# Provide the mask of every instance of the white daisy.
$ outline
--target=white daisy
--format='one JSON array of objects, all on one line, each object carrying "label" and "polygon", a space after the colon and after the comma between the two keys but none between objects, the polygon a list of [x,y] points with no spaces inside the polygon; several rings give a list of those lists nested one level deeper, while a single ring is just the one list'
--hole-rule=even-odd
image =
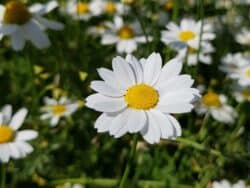
[{"label": "white daisy", "polygon": [[246,186],[245,182],[241,180],[234,184],[232,184],[227,180],[223,180],[219,182],[217,181],[213,182],[212,184],[212,188],[246,188]]},{"label": "white daisy", "polygon": [[196,108],[197,113],[202,114],[208,113],[216,120],[220,122],[226,123],[230,124],[235,122],[235,118],[237,117],[237,113],[235,112],[233,107],[229,106],[227,103],[227,99],[225,95],[219,94],[211,90],[210,90],[202,96],[202,98]]},{"label": "white daisy", "polygon": [[84,188],[84,186],[80,184],[76,184],[67,183],[60,185],[58,185],[54,188]]},{"label": "white daisy", "polygon": [[[180,49],[177,56],[185,61],[184,60],[186,57],[187,49],[188,51],[187,64],[191,66],[196,65],[197,65],[197,56],[198,50],[190,47],[187,48],[181,49]],[[211,64],[212,60],[211,53],[214,52],[214,49],[211,44],[207,43],[206,45],[201,46],[201,48],[199,52],[199,58],[198,60],[202,63],[207,64]]]},{"label": "white daisy", "polygon": [[50,45],[50,41],[48,37],[43,30],[49,28],[47,29],[59,30],[63,29],[63,24],[53,21],[47,19],[42,16],[51,11],[58,6],[57,1],[51,1],[45,5],[39,4],[35,4],[28,8],[25,4],[17,0],[11,0],[4,6],[0,4],[0,33],[6,36],[10,36],[11,40],[12,47],[16,50],[21,50],[24,48],[26,40],[31,41],[38,49],[46,48]]},{"label": "white daisy", "polygon": [[79,107],[79,106],[78,102],[73,102],[65,97],[61,97],[61,98],[57,100],[52,98],[46,97],[44,98],[45,106],[41,109],[43,113],[40,118],[43,120],[48,119],[50,119],[50,125],[52,126],[56,126],[58,123],[61,117],[65,117],[69,116],[76,111]]},{"label": "white daisy", "polygon": [[[146,43],[146,37],[141,35],[142,36],[136,36],[139,32],[138,28],[134,25],[125,24],[122,18],[120,17],[115,17],[114,19],[114,23],[107,23],[107,27],[109,28],[102,36],[101,44],[105,45],[116,44],[116,46],[117,52],[122,53],[124,52],[129,54],[133,52],[137,49],[138,43]],[[151,40],[151,38],[148,39]]]},{"label": "white daisy", "polygon": [[99,24],[95,26],[89,27],[87,31],[88,33],[89,34],[96,37],[96,36],[100,36],[104,34],[107,28],[107,25],[106,27],[105,23],[102,22],[100,23]]},{"label": "white daisy", "polygon": [[98,71],[100,77],[105,81],[93,81],[90,87],[98,93],[87,97],[86,102],[86,106],[102,113],[95,123],[95,128],[100,132],[108,132],[112,135],[117,138],[122,136],[128,132],[133,133],[140,132],[145,140],[151,144],[159,142],[161,138],[173,138],[181,136],[181,128],[177,120],[170,114],[175,113],[183,113],[190,112],[193,107],[192,102],[199,93],[197,89],[191,88],[193,81],[189,75],[180,75],[182,64],[178,59],[172,59],[162,67],[162,60],[160,54],[156,53],[152,53],[147,59],[138,60],[131,55],[127,55],[126,60],[119,56],[113,59],[112,63],[113,71],[101,67]]},{"label": "white daisy", "polygon": [[240,103],[241,102],[246,101],[250,101],[250,87],[244,87],[236,86],[232,89],[234,89],[233,92],[233,96],[235,97],[236,101]]},{"label": "white daisy", "polygon": [[240,53],[235,53],[237,54],[229,54],[225,56],[222,60],[223,65],[220,67],[222,71],[226,72],[230,78],[237,80],[239,85],[242,86],[250,86],[250,57],[245,56]]},{"label": "white daisy", "polygon": [[78,20],[82,20],[87,21],[92,17],[101,15],[103,12],[103,4],[101,0],[96,0],[89,2],[74,0],[69,0],[66,5],[66,10],[63,10],[63,12],[65,12],[72,16],[73,19]]},{"label": "white daisy", "polygon": [[[199,41],[201,29],[201,25],[202,27],[201,21],[195,22],[194,20],[190,19],[184,19],[182,20],[181,21],[180,26],[176,25],[175,23],[171,22],[165,27],[169,30],[166,30],[162,31],[161,39],[163,43],[167,44],[165,45],[170,45],[174,48],[179,49],[188,46],[195,49],[198,49],[199,45]],[[203,28],[203,32],[201,40],[201,44],[205,44],[209,41],[213,40],[215,38],[215,34],[213,33],[212,32],[212,28],[210,24],[204,24]]]},{"label": "white daisy", "polygon": [[7,163],[10,159],[11,158],[15,159],[24,158],[25,156],[33,151],[32,147],[27,141],[31,140],[37,137],[38,135],[39,134],[35,131],[31,130],[25,130],[19,131],[17,130],[21,127],[28,112],[27,109],[23,108],[18,111],[12,116],[12,107],[11,105],[7,105],[2,108],[2,109],[0,113],[0,162],[5,163]]},{"label": "white daisy", "polygon": [[246,45],[250,46],[250,30],[246,28],[243,28],[240,33],[239,32],[236,36],[236,40],[239,44]]}]

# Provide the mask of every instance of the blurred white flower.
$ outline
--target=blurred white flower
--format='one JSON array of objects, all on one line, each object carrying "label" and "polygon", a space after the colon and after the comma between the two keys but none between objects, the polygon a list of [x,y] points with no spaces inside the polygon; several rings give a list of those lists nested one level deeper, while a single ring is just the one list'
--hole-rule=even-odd
[{"label": "blurred white flower", "polygon": [[[101,44],[106,45],[116,44],[116,46],[117,52],[122,53],[124,52],[129,54],[137,50],[138,43],[146,43],[146,37],[142,35],[137,36],[139,32],[140,32],[138,27],[136,27],[136,25],[129,24],[125,24],[122,18],[116,16],[114,19],[114,23],[106,23],[108,28],[104,34],[102,36]],[[149,37],[149,40],[151,40],[151,37]]]},{"label": "blurred white flower", "polygon": [[226,72],[229,77],[238,81],[238,84],[242,86],[250,86],[250,57],[245,56],[240,53],[235,53],[237,54],[228,54],[224,57],[222,59],[222,64],[220,68],[222,71]]},{"label": "blurred white flower", "polygon": [[30,130],[26,130],[18,131],[18,130],[21,126],[23,123],[28,112],[27,109],[23,108],[18,111],[12,116],[12,106],[10,105],[5,105],[2,109],[0,113],[0,162],[5,163],[6,163],[11,159],[9,158],[17,159],[27,157],[25,156],[33,151],[33,149],[31,145],[26,142],[33,139],[35,139],[38,135],[37,131]]},{"label": "blurred white flower", "polygon": [[236,36],[236,41],[242,45],[246,45],[250,46],[250,30],[245,28],[243,28],[240,33],[239,32]]},{"label": "blurred white flower", "polygon": [[241,87],[237,85],[238,86],[234,86],[233,91],[233,95],[235,98],[237,102],[250,101],[250,87]]},{"label": "blurred white flower", "polygon": [[[187,50],[188,50],[187,63],[187,64],[191,66],[196,65],[197,65],[197,56],[198,50],[190,47],[182,49],[181,48],[178,52],[178,53],[177,57],[181,58],[184,61],[186,57]],[[211,53],[215,51],[214,50],[213,46],[208,43],[205,45],[201,46],[201,48],[199,52],[199,56],[198,60],[202,63],[207,64],[211,64],[212,60]]]},{"label": "blurred white flower", "polygon": [[44,32],[45,29],[59,30],[63,29],[63,24],[58,22],[49,20],[47,18],[41,17],[43,16],[57,7],[58,3],[55,1],[51,1],[45,5],[39,4],[34,4],[28,8],[25,4],[17,0],[11,0],[4,6],[0,4],[0,33],[4,36],[10,36],[11,40],[12,47],[16,50],[21,50],[24,48],[26,40],[30,40],[37,48],[41,49],[50,46],[50,41],[48,37]]},{"label": "blurred white flower", "polygon": [[[174,49],[178,49],[186,47],[190,47],[194,49],[198,49],[199,45],[200,31],[201,33],[201,25],[202,27],[201,21],[195,22],[194,20],[190,19],[182,19],[180,25],[181,26],[176,25],[173,21],[166,25],[167,30],[163,30],[162,33],[161,37],[161,41],[167,45],[171,45]],[[212,26],[209,24],[204,23],[203,30],[202,38],[201,39],[201,43],[202,45],[207,43],[215,38],[215,34],[212,31]]]},{"label": "blurred white flower", "polygon": [[233,107],[229,106],[227,103],[227,99],[225,95],[219,94],[211,90],[207,90],[209,91],[203,95],[202,98],[198,104],[196,110],[197,113],[202,114],[208,113],[216,120],[220,122],[226,123],[231,124],[229,123],[234,123],[236,116],[237,118],[237,113],[235,112]]},{"label": "blurred white flower", "polygon": [[101,116],[96,120],[95,127],[100,132],[108,132],[112,135],[117,138],[122,136],[128,132],[133,133],[140,132],[145,140],[149,143],[158,143],[161,138],[168,139],[175,138],[181,135],[182,130],[177,120],[170,114],[175,113],[183,113],[190,112],[193,107],[192,102],[199,95],[199,91],[191,87],[194,81],[189,75],[180,75],[182,64],[177,58],[171,60],[162,67],[162,59],[159,53],[153,53],[146,59],[137,60],[133,55],[127,55],[126,59],[119,57],[114,58],[112,62],[113,71],[103,68],[98,69],[99,74],[104,81],[92,81],[91,88],[99,93],[88,96],[86,100],[86,106],[97,111],[103,112]]},{"label": "blurred white flower", "polygon": [[46,97],[44,98],[45,106],[40,110],[44,113],[39,117],[43,120],[47,119],[51,119],[50,121],[50,125],[52,126],[56,126],[58,123],[61,117],[65,117],[69,116],[76,111],[79,107],[79,106],[78,102],[73,102],[65,97],[62,97],[57,100],[52,98]]},{"label": "blurred white flower", "polygon": [[87,31],[88,33],[89,34],[96,37],[96,36],[100,36],[104,34],[107,28],[107,27],[104,22],[99,23],[98,25],[89,27]]},{"label": "blurred white flower", "polygon": [[246,186],[245,182],[241,180],[234,184],[232,184],[227,180],[223,180],[219,182],[217,181],[213,182],[212,184],[212,188],[246,188]]},{"label": "blurred white flower", "polygon": [[129,11],[129,6],[127,6],[124,4],[120,2],[116,2],[108,0],[102,0],[103,4],[103,12],[107,14],[117,15],[121,15],[124,14],[124,13]]}]

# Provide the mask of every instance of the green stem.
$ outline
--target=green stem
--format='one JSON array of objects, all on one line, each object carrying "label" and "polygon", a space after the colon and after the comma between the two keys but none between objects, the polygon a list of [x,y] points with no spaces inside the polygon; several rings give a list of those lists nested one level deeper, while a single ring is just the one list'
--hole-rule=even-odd
[{"label": "green stem", "polygon": [[174,6],[172,15],[172,19],[175,23],[176,22],[178,21],[179,11],[179,0],[175,0],[174,2]]},{"label": "green stem", "polygon": [[4,164],[2,164],[1,167],[1,188],[5,188],[6,184],[6,170]]},{"label": "green stem", "polygon": [[202,151],[206,151],[212,154],[213,155],[220,157],[224,157],[220,151],[214,149],[210,149],[203,145],[191,140],[183,138],[177,138],[176,140],[179,142],[192,147],[198,150]]},{"label": "green stem", "polygon": [[119,188],[124,188],[127,181],[128,177],[131,167],[131,165],[134,159],[136,152],[136,148],[138,139],[138,135],[137,134],[135,135],[134,136],[131,150],[130,151],[129,159],[126,165],[126,167],[121,180],[119,186]]}]

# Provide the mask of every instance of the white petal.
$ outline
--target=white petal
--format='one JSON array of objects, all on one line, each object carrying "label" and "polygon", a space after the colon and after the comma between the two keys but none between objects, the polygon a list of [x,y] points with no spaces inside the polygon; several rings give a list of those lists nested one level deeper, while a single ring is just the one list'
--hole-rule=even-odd
[{"label": "white petal", "polygon": [[86,98],[86,105],[87,107],[92,108],[97,111],[104,112],[116,112],[121,110],[125,108],[126,106],[126,104],[123,98],[114,98],[105,96],[98,94],[93,94]]},{"label": "white petal", "polygon": [[131,133],[135,133],[140,131],[145,126],[147,119],[145,112],[141,110],[138,110],[128,109],[128,119],[127,124],[126,126],[128,127],[128,131]]},{"label": "white petal", "polygon": [[142,65],[135,57],[130,54],[129,53],[126,57],[126,61],[130,63],[132,67],[135,74],[136,82],[138,84],[140,84],[143,80],[143,69]]},{"label": "white petal", "polygon": [[181,136],[182,132],[182,131],[181,127],[179,123],[173,116],[169,115],[167,115],[168,118],[172,124],[172,126],[173,126],[175,130],[174,131],[174,135],[172,136],[177,137]]},{"label": "white petal", "polygon": [[53,1],[55,0],[51,1],[44,5],[38,3],[33,5],[30,8],[29,6],[29,10],[33,13],[40,15],[43,15],[51,11],[57,7],[58,7],[58,5],[57,1]]},{"label": "white petal", "polygon": [[[119,132],[121,129],[125,129],[126,130],[125,132],[127,131],[127,127],[126,126],[128,119],[128,110],[126,110],[122,112],[114,118],[109,128],[109,133],[117,138],[123,135],[123,134],[119,134]],[[124,131],[122,132],[124,133]]]},{"label": "white petal", "polygon": [[20,29],[18,29],[15,33],[11,34],[11,43],[14,50],[19,51],[23,49],[24,48],[26,39],[25,39],[23,31]]},{"label": "white petal", "polygon": [[120,84],[120,85],[126,89],[132,85],[135,84],[135,76],[131,67],[129,63],[128,63],[122,58],[118,56],[114,58],[112,62],[112,65],[114,72],[115,75],[118,80],[117,80]]},{"label": "white petal", "polygon": [[60,117],[59,116],[56,116],[52,117],[52,118],[50,122],[50,125],[53,127],[57,125],[60,119]]},{"label": "white petal", "polygon": [[35,139],[38,135],[39,134],[35,131],[31,130],[25,130],[17,132],[15,140],[20,141],[20,140],[23,141]]},{"label": "white petal", "polygon": [[0,113],[0,126],[3,125],[3,115],[4,114]]},{"label": "white petal", "polygon": [[9,125],[10,125],[11,128],[15,130],[19,129],[22,124],[23,123],[28,112],[29,111],[25,108],[23,108],[21,109],[13,115],[12,120],[11,120]]},{"label": "white petal", "polygon": [[167,116],[168,115],[166,115],[159,111],[155,110],[150,110],[150,115],[151,113],[152,118],[154,118],[156,125],[160,128],[161,132],[161,138],[165,138],[166,139],[174,136],[174,132],[175,130]]},{"label": "white petal", "polygon": [[64,26],[62,23],[55,21],[49,20],[45,18],[39,17],[36,18],[36,19],[40,24],[46,28],[48,28],[54,30],[61,30],[65,27]]},{"label": "white petal", "polygon": [[57,101],[55,99],[47,97],[43,97],[45,98],[43,99],[45,104],[48,105],[56,105],[57,103]]},{"label": "white petal", "polygon": [[141,131],[141,133],[143,137],[147,142],[151,144],[158,143],[160,141],[161,133],[160,127],[157,126],[157,123],[156,123],[154,118],[150,112],[147,113],[148,117],[148,124],[145,126],[144,127]]},{"label": "white petal", "polygon": [[112,116],[105,113],[104,113],[100,115],[97,119],[95,123],[95,128],[96,128],[98,132],[102,133],[103,132],[107,132],[109,129],[111,125],[111,123],[115,116]]},{"label": "white petal", "polygon": [[104,34],[102,37],[101,42],[101,44],[106,45],[113,44],[117,43],[118,39],[116,36],[108,34]]},{"label": "white petal", "polygon": [[147,61],[145,65],[144,66],[144,82],[147,84],[151,85],[155,84],[155,83],[158,79],[160,75],[161,71],[162,64],[162,60],[160,54],[156,53],[152,53],[147,59]]},{"label": "white petal", "polygon": [[102,94],[103,95],[114,97],[120,97],[124,95],[124,91],[118,90],[108,85],[103,81],[92,81],[90,86],[93,90]]},{"label": "white petal", "polygon": [[17,159],[21,157],[21,154],[18,148],[15,143],[11,143],[9,144],[8,144],[11,157],[15,159]]},{"label": "white petal", "polygon": [[39,25],[37,25],[34,21],[30,21],[30,22],[24,25],[24,29],[26,33],[29,40],[39,49],[41,49],[49,47],[51,43],[47,35],[40,29]]},{"label": "white petal", "polygon": [[114,88],[120,89],[122,88],[117,81],[117,77],[116,79],[114,72],[105,68],[100,68],[97,70],[101,78],[110,86]]},{"label": "white petal", "polygon": [[21,141],[15,143],[18,148],[20,153],[22,153],[22,155],[20,157],[22,158],[26,156],[28,154],[34,151],[33,150],[33,149],[31,145],[25,142]]},{"label": "white petal", "polygon": [[4,35],[10,35],[16,32],[18,28],[18,25],[12,24],[3,24],[5,25],[0,25],[0,33]]},{"label": "white petal", "polygon": [[185,113],[189,112],[193,109],[193,105],[192,104],[184,103],[183,103],[179,102],[181,103],[169,104],[163,105],[159,105],[158,104],[157,109],[165,113]]},{"label": "white petal", "polygon": [[164,82],[165,82],[170,79],[180,74],[180,73],[182,69],[182,65],[183,65],[180,59],[179,58],[175,58],[173,59],[172,59],[167,63],[163,66],[159,80],[158,84],[156,85],[159,85],[159,83]]},{"label": "white petal", "polygon": [[12,106],[10,105],[5,105],[2,109],[3,118],[3,122],[2,123],[8,124],[10,121],[12,113]]},{"label": "white petal", "polygon": [[2,163],[7,163],[8,162],[10,157],[9,144],[0,144],[0,161],[4,162]]}]

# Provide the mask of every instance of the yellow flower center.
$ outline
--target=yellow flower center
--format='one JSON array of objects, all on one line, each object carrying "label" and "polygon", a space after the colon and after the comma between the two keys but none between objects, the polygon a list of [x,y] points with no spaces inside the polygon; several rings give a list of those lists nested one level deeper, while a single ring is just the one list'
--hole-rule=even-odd
[{"label": "yellow flower center", "polygon": [[164,9],[167,10],[171,10],[173,8],[174,4],[172,0],[170,0],[166,1],[163,5]]},{"label": "yellow flower center", "polygon": [[119,37],[123,39],[130,39],[134,37],[134,33],[135,34],[133,29],[129,26],[126,25],[124,26],[123,27],[119,29],[118,34]]},{"label": "yellow flower center", "polygon": [[12,0],[7,3],[5,9],[6,7],[3,17],[3,22],[7,24],[15,24],[22,25],[28,22],[32,16],[31,14],[25,5],[17,0]]},{"label": "yellow flower center", "polygon": [[248,78],[250,78],[250,68],[248,68],[245,73]]},{"label": "yellow flower center", "polygon": [[135,85],[133,86],[128,89],[126,94],[124,97],[125,100],[129,107],[136,109],[138,109],[147,110],[156,106],[158,102],[159,98],[159,94],[158,93],[155,89],[150,86],[143,84],[138,84],[140,85]]},{"label": "yellow flower center", "polygon": [[82,15],[80,14],[85,14],[89,12],[89,7],[88,3],[83,2],[79,2],[78,4],[77,2],[76,9],[77,14]]},{"label": "yellow flower center", "polygon": [[222,105],[220,101],[219,95],[211,91],[210,91],[202,97],[202,103],[209,107],[214,107],[218,108]]},{"label": "yellow flower center", "polygon": [[198,51],[194,48],[188,47],[188,53],[190,54],[194,54]]},{"label": "yellow flower center", "polygon": [[116,12],[116,7],[114,3],[112,2],[107,2],[107,3],[105,7],[106,12],[110,14],[112,14]]},{"label": "yellow flower center", "polygon": [[180,40],[185,42],[190,40],[194,39],[196,35],[195,34],[195,33],[189,30],[185,31],[183,31],[179,33],[179,38]]},{"label": "yellow flower center", "polygon": [[63,114],[66,110],[66,106],[64,105],[55,105],[54,107],[53,105],[52,112],[54,115],[59,115]]},{"label": "yellow flower center", "polygon": [[14,132],[11,128],[6,125],[1,125],[0,128],[0,144],[7,143],[12,141],[14,137]]},{"label": "yellow flower center", "polygon": [[250,100],[250,90],[244,90],[243,89],[242,94],[246,99]]}]

